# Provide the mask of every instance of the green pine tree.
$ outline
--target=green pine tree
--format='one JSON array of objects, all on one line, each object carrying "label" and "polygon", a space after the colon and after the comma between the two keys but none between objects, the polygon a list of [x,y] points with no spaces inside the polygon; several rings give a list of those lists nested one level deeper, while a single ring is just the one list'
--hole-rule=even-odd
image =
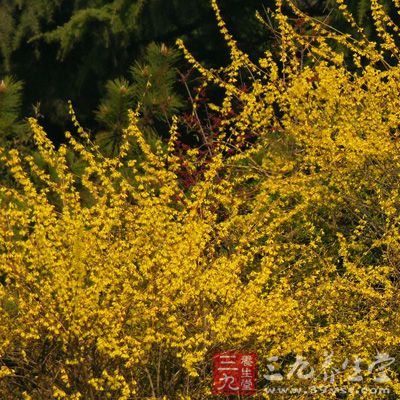
[{"label": "green pine tree", "polygon": [[141,103],[141,108],[143,115],[143,122],[145,125],[152,126],[156,120],[168,122],[171,116],[179,111],[184,105],[182,99],[176,92],[174,88],[177,80],[177,75],[175,67],[178,61],[180,56],[177,50],[168,47],[163,44],[159,45],[152,43],[147,47],[145,56],[143,62],[137,62],[130,70],[133,81],[133,90],[134,100]]},{"label": "green pine tree", "polygon": [[21,118],[22,93],[23,87],[23,83],[10,77],[6,77],[0,81],[0,146],[4,148],[12,146],[19,147],[28,143],[30,138],[28,132],[28,128],[25,122]]},{"label": "green pine tree", "polygon": [[[151,43],[147,48],[142,61],[138,62],[130,68],[130,80],[119,78],[108,82],[106,86],[106,93],[101,102],[96,113],[96,118],[102,129],[96,134],[96,141],[104,153],[108,155],[114,155],[118,153],[122,139],[123,129],[128,125],[128,109],[140,105],[141,118],[140,125],[147,137],[148,141],[154,145],[163,133],[167,131],[171,116],[183,108],[183,101],[176,91],[175,86],[177,80],[175,67],[179,58],[179,53],[175,49],[162,45]],[[138,156],[137,149],[133,146],[135,152],[134,156]]]},{"label": "green pine tree", "polygon": [[133,98],[133,88],[130,82],[122,78],[118,78],[107,82],[106,87],[106,93],[102,100],[96,113],[96,118],[102,128],[96,135],[96,141],[104,153],[110,155],[114,155],[118,153],[122,140],[122,134],[128,123],[128,109],[132,107],[134,103]]}]

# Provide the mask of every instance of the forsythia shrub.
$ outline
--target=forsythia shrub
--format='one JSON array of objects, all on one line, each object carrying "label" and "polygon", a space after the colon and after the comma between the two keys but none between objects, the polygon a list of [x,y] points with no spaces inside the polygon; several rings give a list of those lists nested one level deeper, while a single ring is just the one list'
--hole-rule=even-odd
[{"label": "forsythia shrub", "polygon": [[[202,399],[210,397],[210,357],[218,349],[256,350],[259,358],[259,397],[275,399],[281,395],[262,393],[269,383],[262,377],[271,356],[279,358],[283,372],[300,353],[316,368],[331,354],[336,367],[348,359],[350,369],[356,356],[363,360],[362,380],[352,386],[377,385],[365,367],[381,352],[400,359],[399,267],[400,263],[400,155],[399,151],[400,75],[395,38],[387,30],[397,32],[375,0],[371,2],[380,42],[368,43],[341,0],[340,8],[357,31],[357,40],[339,33],[302,14],[292,3],[293,11],[311,27],[312,35],[299,34],[282,11],[279,1],[275,15],[281,46],[279,61],[269,53],[256,64],[237,48],[213,2],[219,25],[231,51],[232,63],[222,70],[207,70],[197,63],[180,42],[187,58],[210,83],[226,90],[221,105],[209,105],[222,119],[210,156],[201,158],[197,149],[189,149],[184,159],[176,156],[175,143],[180,123],[175,118],[167,150],[151,150],[137,126],[138,114],[132,111],[119,156],[105,159],[73,117],[81,137],[66,134],[69,144],[55,148],[35,119],[30,121],[39,152],[56,173],[54,179],[37,166],[32,156],[22,157],[15,149],[1,158],[14,177],[16,186],[0,188],[0,399]],[[87,165],[80,182],[92,194],[92,205],[83,207],[76,185],[77,178],[67,167],[66,155],[68,148],[81,155]],[[203,166],[205,171],[187,191],[177,176],[181,167],[194,171]],[[400,395],[399,367],[394,363],[386,369],[392,399]],[[126,158],[132,140],[138,143],[146,157],[140,163]],[[333,42],[349,49],[355,67],[350,68]],[[344,387],[346,375],[338,374],[331,387]],[[306,388],[311,382],[293,377],[291,384]],[[246,91],[238,84],[244,75],[250,83]],[[335,391],[319,394],[319,398],[337,398]],[[371,398],[368,394],[348,394],[347,398]],[[327,385],[319,375],[317,383]],[[42,183],[34,185],[32,176]]]}]

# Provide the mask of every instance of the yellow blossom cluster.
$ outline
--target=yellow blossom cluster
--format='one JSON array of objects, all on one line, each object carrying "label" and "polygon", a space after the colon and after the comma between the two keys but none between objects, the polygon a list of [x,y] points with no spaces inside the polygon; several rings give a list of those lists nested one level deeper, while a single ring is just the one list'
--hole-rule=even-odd
[{"label": "yellow blossom cluster", "polygon": [[[354,388],[376,384],[376,376],[387,375],[392,398],[400,396],[399,366],[400,350],[400,179],[400,67],[388,61],[388,53],[398,55],[394,37],[380,30],[390,25],[377,1],[371,1],[382,43],[369,43],[365,38],[355,42],[310,18],[307,22],[318,30],[318,39],[298,36],[279,6],[275,13],[283,46],[279,58],[268,52],[255,64],[237,47],[213,1],[219,25],[231,51],[232,63],[220,72],[201,67],[179,41],[184,53],[209,83],[225,89],[225,100],[212,108],[222,116],[219,135],[202,177],[187,191],[176,174],[182,162],[196,170],[199,157],[194,148],[183,161],[174,152],[179,120],[174,119],[167,149],[149,147],[137,124],[138,113],[131,111],[120,154],[114,158],[103,157],[70,111],[79,136],[66,132],[67,143],[56,148],[36,120],[30,121],[39,153],[56,174],[50,175],[29,156],[22,156],[16,149],[0,157],[14,177],[15,187],[0,187],[0,398],[35,400],[66,399],[204,399],[210,397],[212,356],[215,351],[232,349],[257,352],[259,362],[258,398],[280,399],[280,394],[265,394],[264,389],[272,384],[263,378],[272,357],[280,359],[275,367],[285,373],[296,355],[302,355],[317,370],[331,353],[336,367],[349,360],[349,372],[356,359],[363,359],[362,380],[349,384]],[[68,169],[67,151],[78,153],[87,164],[81,178]],[[350,71],[331,39],[345,45],[359,63]],[[378,354],[388,354],[397,361],[385,369],[367,370]],[[321,374],[312,382],[294,377],[288,384],[300,387],[328,385]],[[145,154],[142,162],[127,159],[128,149],[133,139]],[[81,203],[77,179],[93,197],[90,206]],[[343,372],[330,385],[334,388],[349,385]],[[238,88],[239,77],[247,76],[251,84],[247,92]],[[349,392],[347,399],[368,399],[370,395]],[[334,390],[314,398],[337,398]],[[289,1],[295,13],[302,13]]]}]

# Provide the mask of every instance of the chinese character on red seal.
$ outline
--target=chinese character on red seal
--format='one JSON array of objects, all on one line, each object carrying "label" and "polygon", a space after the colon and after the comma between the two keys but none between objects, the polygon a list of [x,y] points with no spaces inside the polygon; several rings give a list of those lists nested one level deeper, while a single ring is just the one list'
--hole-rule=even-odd
[{"label": "chinese character on red seal", "polygon": [[218,352],[213,357],[213,394],[224,394],[228,395],[232,394],[239,395],[251,395],[255,393],[256,389],[257,357],[255,353],[242,353],[234,351]]}]

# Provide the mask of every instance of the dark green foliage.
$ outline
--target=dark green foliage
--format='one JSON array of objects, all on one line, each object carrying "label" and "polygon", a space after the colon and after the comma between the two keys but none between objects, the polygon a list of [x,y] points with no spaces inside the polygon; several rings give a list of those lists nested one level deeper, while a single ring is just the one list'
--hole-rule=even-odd
[{"label": "dark green foliage", "polygon": [[102,128],[96,135],[96,142],[105,153],[114,155],[118,152],[122,141],[122,132],[126,127],[128,123],[128,109],[133,106],[133,89],[131,84],[126,80],[121,78],[107,82],[106,87],[106,94],[101,103],[96,113],[96,118]]},{"label": "dark green foliage", "polygon": [[128,109],[139,105],[141,114],[140,124],[150,141],[154,141],[157,136],[155,132],[163,130],[167,133],[170,117],[181,110],[184,104],[181,98],[175,89],[177,78],[175,67],[179,57],[178,51],[164,45],[158,45],[151,43],[147,48],[142,61],[136,63],[130,69],[130,81],[122,78],[118,78],[107,82],[105,94],[96,113],[96,118],[101,127],[96,136],[96,141],[107,155],[115,155],[119,150],[121,143],[123,130],[128,124]]},{"label": "dark green foliage", "polygon": [[132,38],[136,36],[140,26],[138,22],[139,17],[146,0],[138,0],[134,2],[127,0],[115,0],[112,2],[107,2],[95,0],[79,1],[75,0],[73,2],[73,11],[68,21],[54,29],[45,31],[31,38],[30,41],[42,39],[49,43],[55,42],[59,48],[59,57],[62,61],[73,49],[90,36],[98,41],[97,46],[109,49],[110,47],[118,42],[118,47],[128,46]]},{"label": "dark green foliage", "polygon": [[21,119],[22,90],[23,86],[22,82],[16,80],[10,77],[6,77],[0,81],[0,147],[7,147],[10,145],[19,146],[28,143],[29,139],[27,126]]},{"label": "dark green foliage", "polygon": [[183,101],[174,89],[177,81],[177,74],[175,68],[179,58],[179,52],[173,48],[169,48],[163,44],[161,46],[151,43],[147,48],[143,62],[136,62],[130,71],[133,81],[133,95],[135,102],[140,102],[143,115],[144,124],[151,125],[156,120],[163,120],[167,122],[173,114],[177,113],[183,106]]},{"label": "dark green foliage", "polygon": [[[67,127],[68,113],[67,100],[72,100],[83,124],[92,130],[98,129],[93,117],[93,110],[97,109],[99,96],[104,90],[107,81],[123,76],[151,42],[165,43],[170,48],[178,37],[182,37],[196,56],[207,65],[213,64],[219,66],[227,61],[228,53],[218,31],[210,3],[202,0],[174,0],[168,1],[152,0],[4,0],[0,2],[0,75],[10,71],[25,83],[24,113],[28,111],[32,104],[41,103],[41,111],[45,118],[42,122],[54,140],[62,142],[62,133]],[[227,0],[220,2],[224,17],[247,51],[259,52],[267,41],[260,40],[261,28],[254,19],[255,10],[272,4],[272,0],[255,1]]]},{"label": "dark green foliage", "polygon": [[24,41],[36,34],[40,34],[43,23],[52,24],[54,20],[54,15],[61,5],[63,0],[37,0],[33,1],[25,0],[2,0],[0,4],[0,54],[4,59],[3,71],[10,72],[11,66],[11,59],[14,52],[20,48]]},{"label": "dark green foliage", "polygon": [[359,0],[357,6],[357,21],[361,26],[367,17],[370,11],[371,3],[370,5],[370,0]]}]

